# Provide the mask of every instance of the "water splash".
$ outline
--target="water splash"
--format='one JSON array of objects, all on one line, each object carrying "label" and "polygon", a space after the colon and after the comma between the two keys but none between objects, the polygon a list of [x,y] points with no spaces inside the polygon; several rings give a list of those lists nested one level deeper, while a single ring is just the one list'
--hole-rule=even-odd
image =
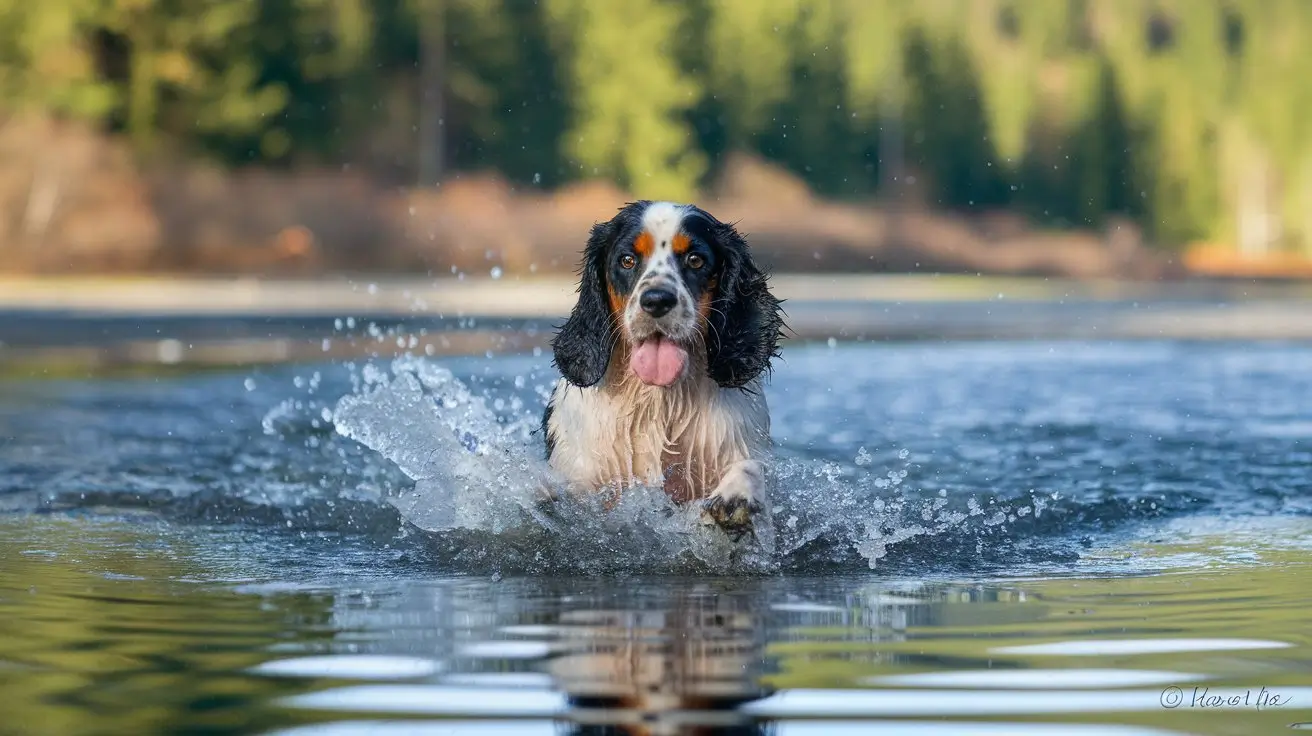
[{"label": "water splash", "polygon": [[[447,368],[420,357],[405,356],[393,360],[385,370],[371,363],[362,369],[357,390],[339,399],[331,418],[339,434],[367,446],[398,466],[415,485],[388,498],[410,524],[428,534],[429,547],[444,564],[463,569],[558,571],[653,570],[724,572],[762,572],[803,567],[861,564],[872,569],[896,544],[954,534],[993,527],[1018,518],[1011,508],[984,508],[972,499],[966,508],[954,508],[944,491],[923,499],[904,485],[912,464],[906,450],[898,454],[899,467],[881,470],[864,447],[855,464],[778,458],[770,474],[772,509],[752,537],[735,544],[718,528],[704,524],[696,507],[676,505],[658,488],[638,488],[625,493],[610,507],[602,496],[571,498],[547,466],[539,431],[540,413],[523,402],[476,394]],[[1021,515],[1043,513],[1041,504],[1026,505]],[[536,386],[536,395],[544,401],[548,386]]]},{"label": "water splash", "polygon": [[549,480],[532,461],[529,450],[530,431],[523,420],[507,423],[488,407],[484,398],[473,395],[449,370],[419,358],[404,356],[393,361],[389,375],[371,364],[365,366],[359,391],[340,399],[332,415],[338,433],[366,445],[393,462],[417,484],[412,491],[391,500],[410,522],[424,530],[484,529],[497,534],[516,521],[515,512],[530,512],[535,505],[535,492]]}]

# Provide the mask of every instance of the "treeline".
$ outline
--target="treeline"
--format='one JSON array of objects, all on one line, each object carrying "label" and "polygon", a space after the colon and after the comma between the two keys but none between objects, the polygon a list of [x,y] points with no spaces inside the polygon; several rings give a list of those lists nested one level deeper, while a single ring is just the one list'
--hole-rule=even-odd
[{"label": "treeline", "polygon": [[1014,209],[1051,225],[1089,227],[1114,214],[1134,218],[1159,243],[1171,245],[1206,239],[1251,250],[1312,249],[1312,56],[1312,1],[1287,0],[0,0],[0,105],[8,114],[28,110],[97,121],[132,138],[141,157],[179,154],[213,157],[231,165],[342,165],[400,184],[431,183],[460,170],[497,170],[519,185],[548,188],[583,178],[606,177],[642,196],[687,198],[712,181],[727,151],[752,151],[789,168],[823,195],[844,199],[905,198],[956,210]]}]

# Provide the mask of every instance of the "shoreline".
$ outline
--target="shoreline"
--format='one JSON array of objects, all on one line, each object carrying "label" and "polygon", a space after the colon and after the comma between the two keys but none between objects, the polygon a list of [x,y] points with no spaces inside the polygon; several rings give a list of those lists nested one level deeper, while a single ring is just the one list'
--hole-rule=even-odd
[{"label": "shoreline", "polygon": [[[63,375],[132,368],[231,367],[386,356],[411,351],[439,355],[527,351],[548,346],[551,335],[574,303],[576,282],[563,277],[484,279],[371,279],[341,277],[334,279],[0,279],[0,375]],[[785,302],[788,342],[970,340],[1312,340],[1312,283],[1174,282],[1084,282],[983,276],[779,274],[772,279],[773,289]]]},{"label": "shoreline", "polygon": [[[340,275],[299,278],[133,276],[129,277],[0,277],[0,312],[172,315],[258,315],[321,314],[344,317],[356,312],[402,316],[546,317],[567,314],[575,299],[577,279],[563,275],[488,277],[392,277],[361,275]],[[1061,279],[1042,277],[942,274],[873,274],[781,273],[771,276],[772,290],[785,301],[813,303],[858,302],[908,303],[1021,301],[1028,302],[1172,302],[1312,301],[1312,281],[1285,282],[1196,279],[1166,282]]]}]

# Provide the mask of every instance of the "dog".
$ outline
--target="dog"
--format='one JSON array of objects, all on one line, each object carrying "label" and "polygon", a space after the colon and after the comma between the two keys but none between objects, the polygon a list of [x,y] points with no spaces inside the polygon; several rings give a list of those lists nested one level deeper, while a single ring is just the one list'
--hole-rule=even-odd
[{"label": "dog", "polygon": [[781,302],[770,291],[767,274],[753,262],[746,242],[735,227],[690,204],[643,200],[625,204],[611,220],[593,225],[583,253],[576,304],[551,341],[554,365],[561,374],[541,416],[548,464],[574,492],[620,492],[637,484],[660,487],[678,504],[702,503],[702,521],[717,524],[736,539],[753,530],[753,518],[767,508],[766,471],[771,449],[769,408],[762,387],[772,368],[784,326]]},{"label": "dog", "polygon": [[764,612],[753,609],[754,598],[728,589],[701,595],[677,592],[667,597],[554,612],[551,624],[561,632],[556,651],[544,667],[572,709],[590,713],[590,719],[579,719],[565,732],[575,736],[590,734],[630,734],[634,736],[658,736],[662,734],[716,734],[752,736],[767,734],[770,728],[740,710],[743,705],[772,695],[776,690],[762,681],[766,673]]}]

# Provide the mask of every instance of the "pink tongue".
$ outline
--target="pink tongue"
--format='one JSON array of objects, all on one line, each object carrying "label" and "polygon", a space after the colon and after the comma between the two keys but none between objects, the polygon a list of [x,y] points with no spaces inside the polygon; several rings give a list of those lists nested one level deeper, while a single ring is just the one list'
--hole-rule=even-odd
[{"label": "pink tongue", "polygon": [[653,337],[638,345],[633,351],[630,363],[632,369],[639,379],[649,385],[669,386],[677,380],[683,370],[687,360],[687,352],[679,345],[669,340],[659,337]]}]

